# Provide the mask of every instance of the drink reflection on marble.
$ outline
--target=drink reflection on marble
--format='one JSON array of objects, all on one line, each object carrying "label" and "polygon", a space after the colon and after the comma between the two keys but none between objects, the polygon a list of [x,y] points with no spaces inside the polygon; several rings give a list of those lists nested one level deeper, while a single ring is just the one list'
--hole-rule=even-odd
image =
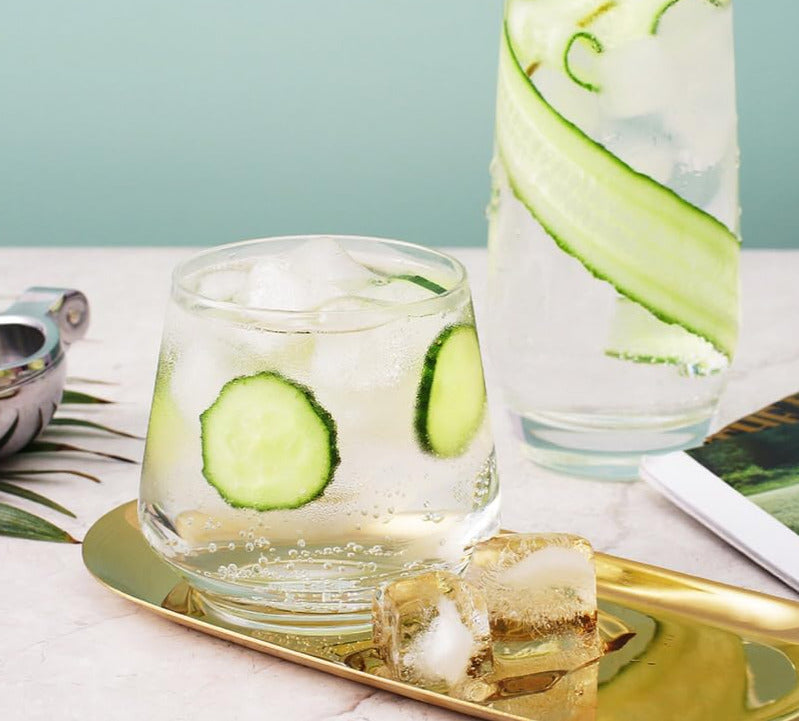
[{"label": "drink reflection on marble", "polygon": [[371,597],[379,584],[411,571],[464,568],[471,545],[497,531],[499,505],[492,438],[485,408],[485,389],[469,290],[462,265],[441,253],[393,241],[347,237],[290,237],[234,244],[202,253],[177,267],[164,331],[142,475],[139,510],[142,529],[150,545],[200,591],[209,611],[234,623],[297,632],[330,633],[368,629]]}]

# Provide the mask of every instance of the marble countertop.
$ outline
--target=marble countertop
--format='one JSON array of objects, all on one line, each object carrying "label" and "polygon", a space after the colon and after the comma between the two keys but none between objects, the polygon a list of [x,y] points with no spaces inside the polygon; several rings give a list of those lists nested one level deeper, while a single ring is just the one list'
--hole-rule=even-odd
[{"label": "marble countertop", "polygon": [[[287,663],[193,632],[147,613],[100,586],[82,566],[80,547],[0,538],[0,694],[3,720],[98,719],[291,719],[297,721],[408,721],[460,718],[454,714]],[[142,435],[145,431],[171,267],[192,249],[0,249],[0,305],[7,305],[29,285],[73,286],[88,294],[94,314],[88,336],[69,351],[69,376],[114,381],[117,385],[83,387],[119,401],[115,406],[88,411],[88,416]],[[523,459],[500,407],[494,402],[491,415],[497,443],[503,498],[503,525],[518,530],[563,530],[587,536],[602,551],[790,598],[799,596],[641,483],[621,484],[586,481],[545,472]],[[743,328],[740,349],[718,417],[719,426],[797,390],[799,383],[799,343],[796,332],[799,309],[799,251],[746,251],[743,255]],[[45,493],[75,511],[77,520],[64,519],[63,526],[79,538],[99,516],[137,495],[139,467],[81,458],[70,464],[102,476],[102,486],[81,479],[41,482]],[[483,309],[486,257],[482,249],[455,249],[469,270],[479,322]],[[86,436],[85,445],[141,458],[142,441]]]}]

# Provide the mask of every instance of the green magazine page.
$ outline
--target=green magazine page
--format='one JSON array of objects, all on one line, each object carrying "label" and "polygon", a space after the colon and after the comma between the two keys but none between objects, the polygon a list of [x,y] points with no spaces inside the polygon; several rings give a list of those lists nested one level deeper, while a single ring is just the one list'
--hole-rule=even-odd
[{"label": "green magazine page", "polygon": [[729,425],[707,439],[701,447],[687,451],[645,458],[641,468],[641,477],[684,511],[795,589],[799,591],[799,393],[795,393]]},{"label": "green magazine page", "polygon": [[795,532],[799,534],[799,392],[729,425],[708,439],[702,447],[688,451],[689,455],[737,491],[775,517]]}]

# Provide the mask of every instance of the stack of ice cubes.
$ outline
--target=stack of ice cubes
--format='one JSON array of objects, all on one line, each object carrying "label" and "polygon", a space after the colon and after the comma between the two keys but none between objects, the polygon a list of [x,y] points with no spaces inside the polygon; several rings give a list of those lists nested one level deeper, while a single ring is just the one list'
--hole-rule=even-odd
[{"label": "stack of ice cubes", "polygon": [[[312,386],[366,391],[396,383],[412,359],[423,354],[440,329],[441,319],[434,316],[409,321],[402,313],[392,312],[390,307],[436,297],[435,292],[404,275],[412,267],[401,253],[351,253],[332,237],[318,236],[289,247],[276,243],[274,251],[246,261],[235,260],[198,273],[191,281],[191,289],[204,298],[215,302],[235,304],[210,314],[187,313],[180,309],[171,327],[170,343],[177,349],[192,348],[192,353],[178,353],[171,388],[181,413],[193,422],[214,401],[223,385],[232,378],[269,367],[282,369]],[[260,308],[271,311],[309,312],[312,319],[298,321],[300,333],[260,312]],[[337,311],[360,311],[354,315]],[[320,333],[305,333],[309,328]]]},{"label": "stack of ice cubes", "polygon": [[338,309],[356,309],[365,302],[373,302],[377,305],[415,302],[435,295],[429,289],[410,281],[401,274],[391,275],[361,263],[332,237],[318,236],[285,250],[265,254],[246,267],[219,267],[203,273],[196,281],[196,290],[201,295],[215,301],[231,301],[245,307],[285,311],[313,311],[327,308]]},{"label": "stack of ice cubes", "polygon": [[392,676],[401,680],[470,701],[490,702],[496,709],[548,719],[574,719],[595,706],[597,663],[603,648],[597,628],[596,583],[592,548],[586,539],[566,534],[502,534],[477,544],[464,577],[442,572],[433,572],[396,581],[379,590],[374,603],[374,644]]}]

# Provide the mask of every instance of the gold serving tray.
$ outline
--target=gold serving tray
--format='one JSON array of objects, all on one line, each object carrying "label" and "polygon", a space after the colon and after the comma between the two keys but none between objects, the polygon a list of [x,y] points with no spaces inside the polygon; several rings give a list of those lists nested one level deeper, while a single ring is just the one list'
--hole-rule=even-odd
[{"label": "gold serving tray", "polygon": [[192,592],[174,571],[151,551],[139,530],[135,501],[107,513],[89,530],[83,545],[83,561],[91,573],[111,590],[161,616],[188,627],[305,666],[482,719],[526,718],[547,721],[786,721],[799,718],[799,604],[603,554],[596,554],[601,630],[611,646],[618,646],[590,668],[565,676],[545,690],[482,704],[472,703],[387,678],[369,642],[281,636],[253,630],[231,628],[206,615]]}]

